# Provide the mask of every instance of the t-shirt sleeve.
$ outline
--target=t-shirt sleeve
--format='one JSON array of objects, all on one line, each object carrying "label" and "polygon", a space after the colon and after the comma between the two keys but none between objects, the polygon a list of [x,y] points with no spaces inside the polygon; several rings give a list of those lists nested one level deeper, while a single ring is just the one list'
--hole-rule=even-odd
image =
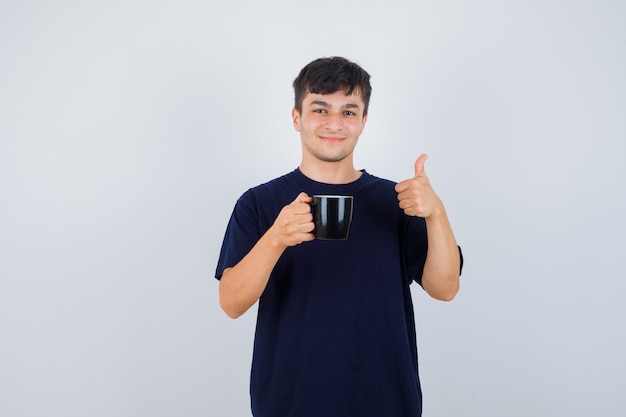
[{"label": "t-shirt sleeve", "polygon": [[404,232],[402,237],[404,241],[403,248],[403,262],[405,277],[409,282],[414,281],[421,285],[423,271],[428,248],[426,225],[423,218],[408,216],[404,216]]},{"label": "t-shirt sleeve", "polygon": [[261,237],[258,215],[253,192],[249,190],[240,197],[235,206],[232,213],[225,233],[215,274],[215,278],[221,279],[223,273],[226,268],[233,267],[243,259]]},{"label": "t-shirt sleeve", "polygon": [[[417,217],[406,217],[406,221],[404,238],[405,240],[404,266],[407,279],[414,281],[422,286],[422,276],[428,250],[427,231],[424,219]],[[460,266],[459,275],[462,271],[464,262],[463,254],[460,246],[458,246],[460,261]]]}]

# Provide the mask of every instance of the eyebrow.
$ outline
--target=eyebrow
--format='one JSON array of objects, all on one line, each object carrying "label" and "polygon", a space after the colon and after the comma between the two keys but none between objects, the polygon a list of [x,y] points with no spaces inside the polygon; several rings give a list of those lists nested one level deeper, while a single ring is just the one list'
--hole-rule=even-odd
[{"label": "eyebrow", "polygon": [[[332,105],[327,102],[320,100],[316,100],[311,103],[311,105],[317,105],[325,107],[332,107]],[[344,108],[355,108],[359,109],[358,105],[354,103],[345,103],[347,104],[343,104],[339,107]]]}]

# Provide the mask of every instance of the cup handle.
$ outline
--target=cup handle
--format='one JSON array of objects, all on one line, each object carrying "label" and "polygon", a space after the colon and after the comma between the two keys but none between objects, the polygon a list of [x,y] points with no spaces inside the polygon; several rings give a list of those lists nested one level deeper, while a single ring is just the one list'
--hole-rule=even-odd
[{"label": "cup handle", "polygon": [[314,201],[313,201],[309,203],[311,213],[313,216],[314,229],[310,232],[311,234],[316,235],[315,215],[315,209],[316,205]]}]

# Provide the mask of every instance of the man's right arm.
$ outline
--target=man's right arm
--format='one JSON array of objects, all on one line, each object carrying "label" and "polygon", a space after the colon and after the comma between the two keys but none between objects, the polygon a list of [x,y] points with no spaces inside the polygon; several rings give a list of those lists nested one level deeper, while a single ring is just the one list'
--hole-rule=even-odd
[{"label": "man's right arm", "polygon": [[247,311],[260,297],[265,289],[272,271],[285,249],[290,246],[294,246],[314,239],[312,232],[314,228],[313,218],[311,213],[309,203],[313,200],[305,193],[300,193],[293,202],[283,208],[273,224],[241,261],[234,266],[224,270],[220,282],[219,290],[220,304],[225,313],[232,318],[237,318]]}]

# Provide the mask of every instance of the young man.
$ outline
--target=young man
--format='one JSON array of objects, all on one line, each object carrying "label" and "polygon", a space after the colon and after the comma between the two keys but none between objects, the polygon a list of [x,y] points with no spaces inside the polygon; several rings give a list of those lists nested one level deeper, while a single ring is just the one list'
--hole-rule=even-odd
[{"label": "young man", "polygon": [[[220,303],[227,315],[236,319],[259,300],[251,377],[251,402],[253,415],[257,417],[335,417],[339,416],[372,417],[421,416],[421,391],[418,371],[415,327],[410,285],[415,280],[435,299],[451,300],[458,292],[462,258],[442,203],[431,187],[424,170],[425,154],[415,162],[415,176],[397,184],[354,168],[353,151],[366,124],[371,90],[368,72],[342,57],[316,59],[303,68],[294,82],[295,104],[292,114],[294,128],[301,135],[302,162],[293,172],[246,191],[237,202],[227,228],[215,276],[220,280]],[[314,194],[353,195],[354,207],[348,240],[329,241],[315,239],[310,203]]]}]

